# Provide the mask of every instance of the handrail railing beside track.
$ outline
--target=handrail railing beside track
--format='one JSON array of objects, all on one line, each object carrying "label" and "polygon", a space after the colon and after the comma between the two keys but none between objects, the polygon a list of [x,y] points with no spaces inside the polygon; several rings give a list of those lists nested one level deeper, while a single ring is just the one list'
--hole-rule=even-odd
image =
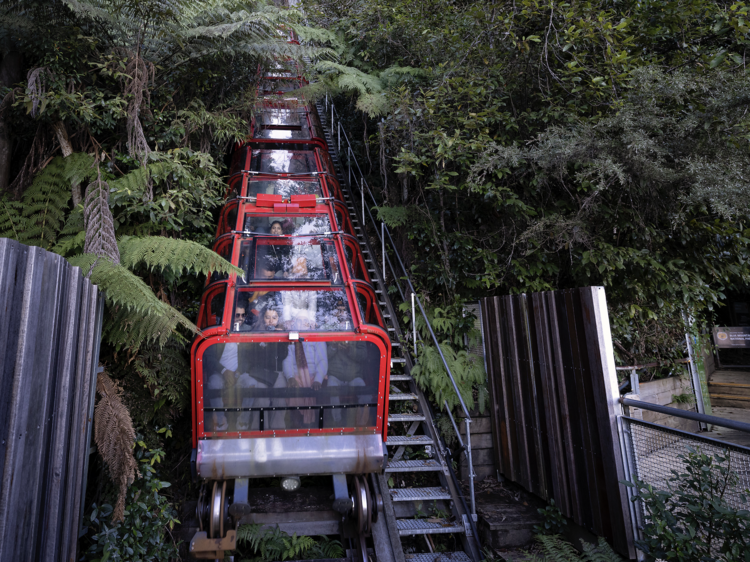
[{"label": "handrail railing beside track", "polygon": [[[346,146],[347,174],[350,186],[356,185],[361,195],[362,219],[361,227],[364,232],[366,216],[370,219],[382,248],[383,282],[385,288],[385,273],[387,264],[403,302],[409,302],[399,280],[405,280],[412,304],[413,339],[415,348],[413,354],[415,362],[417,358],[416,342],[420,341],[424,347],[424,342],[416,329],[416,304],[422,316],[457,396],[464,415],[466,439],[462,441],[448,404],[444,401],[444,407],[456,431],[459,441],[466,454],[469,473],[472,516],[476,517],[474,482],[475,475],[472,461],[470,424],[473,421],[427,315],[385,221],[380,220],[380,230],[376,226],[378,221],[373,217],[371,209],[380,207],[371,190],[355,156],[348,136],[342,125],[336,109],[327,94],[325,100],[326,118],[330,117],[330,131],[332,140],[336,143],[340,156],[342,136]],[[389,247],[396,259],[403,275],[397,274],[397,270],[386,250],[386,235],[389,242]],[[370,199],[373,207],[366,205],[366,194]],[[404,352],[409,353],[408,347],[404,346]],[[356,166],[356,170],[352,168],[352,163]]]}]

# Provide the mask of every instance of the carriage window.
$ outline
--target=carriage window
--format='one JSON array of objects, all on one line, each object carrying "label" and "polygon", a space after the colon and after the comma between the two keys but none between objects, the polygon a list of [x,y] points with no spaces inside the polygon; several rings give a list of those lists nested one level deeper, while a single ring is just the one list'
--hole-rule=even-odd
[{"label": "carriage window", "polygon": [[212,327],[221,325],[226,296],[226,284],[222,283],[217,286],[209,287],[204,294],[197,324],[200,329],[206,329]]},{"label": "carriage window", "polygon": [[319,150],[318,153],[323,167],[322,171],[323,171],[335,176],[335,170],[330,156],[327,151]]},{"label": "carriage window", "polygon": [[334,208],[339,231],[345,232],[353,235],[354,233],[352,226],[350,222],[348,213],[345,212],[343,205],[337,203]]},{"label": "carriage window", "polygon": [[228,203],[222,210],[219,222],[217,237],[230,232],[236,229],[238,208],[238,203],[235,199],[235,201]]},{"label": "carriage window", "polygon": [[342,202],[345,201],[344,200],[340,186],[337,180],[334,176],[328,175],[326,177],[326,181],[329,193],[329,195],[333,197]]},{"label": "carriage window", "polygon": [[308,128],[294,129],[286,129],[266,128],[264,127],[258,131],[254,138],[273,140],[306,140],[312,138]]},{"label": "carriage window", "polygon": [[[232,254],[234,246],[234,235],[224,235],[214,243],[213,248],[214,251],[226,260],[231,262]],[[225,273],[213,272],[209,276],[209,282],[213,282],[225,279],[229,276]]]},{"label": "carriage window", "polygon": [[299,174],[310,173],[318,170],[313,151],[299,151],[264,149],[257,149],[252,151],[252,159],[250,169],[257,172],[264,173],[295,173]]},{"label": "carriage window", "polygon": [[278,179],[280,180],[262,180],[250,181],[248,184],[247,196],[256,196],[259,194],[270,194],[281,195],[283,199],[288,199],[293,195],[315,195],[318,197],[324,197],[320,183],[318,179],[303,181],[305,180]]},{"label": "carriage window", "polygon": [[356,283],[357,296],[357,300],[362,317],[365,323],[382,326],[384,325],[378,305],[376,297],[371,287],[360,283]]},{"label": "carriage window", "polygon": [[259,237],[243,240],[240,252],[240,266],[246,273],[244,281],[261,280],[328,281],[334,284],[342,284],[342,278],[338,258],[334,244],[331,240],[322,240],[310,237],[299,238],[273,237]]},{"label": "carriage window", "polygon": [[[231,330],[237,332],[296,331],[302,332],[315,331],[319,332],[354,331],[354,325],[346,294],[343,289],[328,289],[324,290],[263,288],[255,287],[250,288],[240,287],[236,294],[235,308],[235,318]],[[268,311],[274,312],[269,316]]]},{"label": "carriage window", "polygon": [[369,276],[366,271],[359,246],[355,239],[344,235],[343,239],[345,253],[346,251],[347,262],[349,269],[350,277],[354,279],[361,279],[366,281],[370,280]]},{"label": "carriage window", "polygon": [[242,146],[233,153],[229,174],[230,178],[243,170],[249,170],[251,165],[252,153],[252,148],[248,146]]},{"label": "carriage window", "polygon": [[271,341],[265,337],[263,342],[234,342],[210,345],[202,355],[204,429],[209,432],[264,431],[291,429],[355,427],[375,427],[376,421],[381,354],[376,344],[364,341],[327,342],[323,341]]},{"label": "carriage window", "polygon": [[256,117],[258,123],[263,126],[294,127],[307,127],[307,121],[305,117],[306,110],[279,108],[268,108],[259,113]]},{"label": "carriage window", "polygon": [[244,230],[249,233],[280,235],[298,235],[321,234],[331,231],[330,221],[327,214],[288,216],[272,216],[252,214],[245,215]]},{"label": "carriage window", "polygon": [[275,80],[264,80],[261,85],[261,90],[262,94],[284,93],[299,89],[301,86],[300,81],[296,80],[287,80],[279,79]]}]

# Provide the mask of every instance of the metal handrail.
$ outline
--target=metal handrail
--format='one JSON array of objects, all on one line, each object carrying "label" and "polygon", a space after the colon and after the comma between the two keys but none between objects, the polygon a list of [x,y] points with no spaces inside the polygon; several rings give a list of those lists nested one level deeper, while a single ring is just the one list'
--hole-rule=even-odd
[{"label": "metal handrail", "polygon": [[654,404],[625,397],[620,397],[619,402],[623,405],[640,409],[652,411],[695,421],[750,433],[750,424],[738,421],[690,411],[671,407]]},{"label": "metal handrail", "polygon": [[[424,347],[424,342],[416,330],[414,301],[416,302],[444,366],[463,411],[466,435],[466,441],[464,445],[457,430],[458,437],[466,453],[469,472],[472,515],[476,517],[474,482],[475,475],[472,462],[470,425],[472,421],[471,416],[440,346],[438,339],[427,316],[424,308],[396,246],[388,226],[381,220],[381,228],[373,228],[382,248],[383,272],[387,263],[403,301],[406,302],[406,296],[398,278],[405,280],[412,297],[412,316],[414,325],[415,345],[418,338]],[[337,143],[337,147],[340,155],[342,135],[345,143],[347,155],[347,170],[350,187],[354,183],[360,191],[362,208],[362,229],[367,215],[374,225],[378,222],[372,214],[371,209],[380,207],[370,188],[353,151],[349,138],[341,124],[341,120],[335,107],[326,93],[325,102],[326,118],[330,107],[330,129],[332,140]],[[385,249],[386,235],[390,244],[390,248],[396,258],[403,275],[396,275],[397,271]],[[369,197],[372,203],[372,207],[365,205],[365,192]],[[453,422],[453,417],[446,401],[444,407]],[[356,173],[352,174],[352,162],[356,166],[356,170],[359,174],[359,182]],[[404,352],[409,353],[408,349],[404,346]],[[338,125],[334,131],[334,124]],[[414,354],[416,360],[416,348]],[[383,280],[385,285],[385,274]]]}]

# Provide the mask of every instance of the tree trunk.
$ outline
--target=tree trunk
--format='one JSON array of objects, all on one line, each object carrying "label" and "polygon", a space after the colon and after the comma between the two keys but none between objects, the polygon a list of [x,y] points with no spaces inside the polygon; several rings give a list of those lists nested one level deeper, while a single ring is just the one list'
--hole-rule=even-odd
[{"label": "tree trunk", "polygon": [[[70,156],[73,152],[72,146],[69,139],[65,125],[61,120],[52,125],[55,132],[64,158]],[[82,195],[80,185],[78,182],[73,182],[71,186],[73,204],[77,207],[82,201]]]},{"label": "tree trunk", "polygon": [[[5,192],[9,184],[12,158],[12,141],[8,129],[7,116],[8,112],[6,107],[0,113],[0,193]],[[23,61],[22,54],[16,51],[11,51],[3,57],[0,63],[0,85],[7,87],[11,87],[22,79]]]}]

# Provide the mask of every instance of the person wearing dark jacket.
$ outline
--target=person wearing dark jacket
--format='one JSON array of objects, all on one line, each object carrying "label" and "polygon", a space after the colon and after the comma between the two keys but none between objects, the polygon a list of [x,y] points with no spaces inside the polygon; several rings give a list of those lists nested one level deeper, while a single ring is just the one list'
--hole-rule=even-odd
[{"label": "person wearing dark jacket", "polygon": [[[239,370],[243,373],[239,378],[237,383],[243,395],[242,408],[255,408],[282,407],[286,405],[284,398],[263,396],[254,397],[251,389],[286,388],[286,379],[282,372],[282,363],[288,352],[286,342],[252,342],[239,344],[238,355]],[[262,311],[262,315],[255,327],[254,331],[275,332],[280,330],[278,310],[270,306]],[[258,411],[240,413],[238,420],[237,431],[256,431],[260,429],[259,424],[260,416]],[[285,428],[285,410],[277,410],[264,417],[264,430]]]}]

